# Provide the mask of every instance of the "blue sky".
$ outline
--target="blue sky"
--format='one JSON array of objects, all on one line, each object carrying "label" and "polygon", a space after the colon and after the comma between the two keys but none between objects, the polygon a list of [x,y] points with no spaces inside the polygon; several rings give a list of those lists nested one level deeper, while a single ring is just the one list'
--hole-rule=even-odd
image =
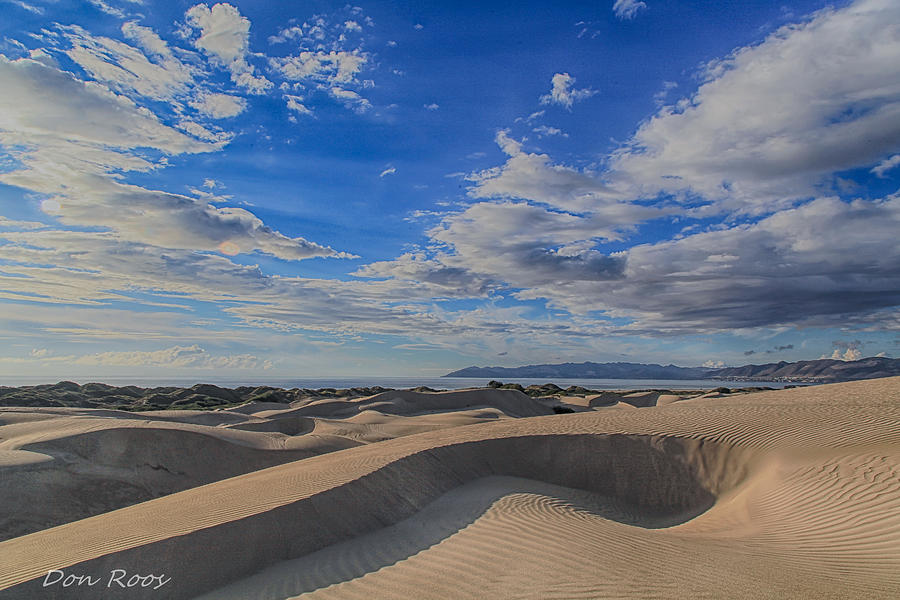
[{"label": "blue sky", "polygon": [[558,3],[157,3],[146,0],[3,0],[0,36],[0,375],[44,377],[165,376],[203,377],[437,375],[465,366],[594,361],[661,362],[688,366],[900,354],[900,32],[900,5],[890,0],[711,3],[620,0]]}]

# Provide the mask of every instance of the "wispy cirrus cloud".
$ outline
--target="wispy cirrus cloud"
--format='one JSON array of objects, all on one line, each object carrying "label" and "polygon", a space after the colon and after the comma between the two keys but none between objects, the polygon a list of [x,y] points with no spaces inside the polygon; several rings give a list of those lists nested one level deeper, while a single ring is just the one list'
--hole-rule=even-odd
[{"label": "wispy cirrus cloud", "polygon": [[66,365],[86,367],[164,367],[172,369],[192,369],[267,370],[272,368],[272,362],[250,354],[228,355],[213,355],[199,345],[177,346],[151,351],[113,351],[76,355],[52,355],[45,349],[33,350],[28,357],[0,357],[0,363],[37,363],[45,366],[62,363]]},{"label": "wispy cirrus cloud", "polygon": [[612,9],[617,18],[621,20],[629,20],[635,18],[639,12],[647,10],[647,6],[645,2],[638,0],[615,0]]}]

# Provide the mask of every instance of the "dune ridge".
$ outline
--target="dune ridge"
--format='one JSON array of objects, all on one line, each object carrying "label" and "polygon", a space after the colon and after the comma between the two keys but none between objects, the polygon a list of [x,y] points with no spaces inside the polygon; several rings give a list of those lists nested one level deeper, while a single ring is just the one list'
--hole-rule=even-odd
[{"label": "dune ridge", "polygon": [[[426,432],[279,465],[0,543],[0,597],[30,597],[49,568],[99,572],[120,568],[166,571],[174,581],[164,597],[240,597],[238,589],[265,591],[260,597],[291,597],[303,592],[330,597],[478,597],[485,595],[535,597],[723,597],[886,597],[900,591],[900,486],[896,485],[900,452],[900,377],[724,398],[706,398],[626,411],[601,410],[489,422]],[[341,560],[322,561],[321,556],[360,556],[352,550],[409,527],[453,496],[467,498],[453,523],[408,546],[408,554],[360,563],[356,569],[336,569],[313,584],[289,563],[341,565]],[[45,588],[41,597],[83,597],[61,588]],[[135,590],[103,597],[135,597]],[[279,569],[294,576],[278,580]]]},{"label": "dune ridge", "polygon": [[553,413],[551,408],[516,390],[497,391],[465,390],[436,393],[393,391],[355,398],[336,399],[318,394],[283,403],[254,400],[223,411],[173,410],[135,412],[107,409],[59,407],[0,407],[0,474],[6,484],[0,490],[0,541],[278,464],[410,434],[490,420]]}]

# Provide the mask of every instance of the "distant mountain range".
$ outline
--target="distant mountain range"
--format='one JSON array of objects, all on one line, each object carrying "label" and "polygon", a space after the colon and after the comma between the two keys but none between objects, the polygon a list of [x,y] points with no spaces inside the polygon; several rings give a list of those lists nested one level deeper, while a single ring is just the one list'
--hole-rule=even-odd
[{"label": "distant mountain range", "polygon": [[469,367],[449,373],[444,377],[500,378],[508,380],[517,378],[566,379],[715,379],[745,381],[835,382],[900,375],[900,360],[881,357],[872,357],[854,361],[823,359],[790,363],[785,361],[760,365],[747,365],[739,367],[713,368],[618,362],[612,363],[595,363],[591,362],[531,365],[519,367]]}]

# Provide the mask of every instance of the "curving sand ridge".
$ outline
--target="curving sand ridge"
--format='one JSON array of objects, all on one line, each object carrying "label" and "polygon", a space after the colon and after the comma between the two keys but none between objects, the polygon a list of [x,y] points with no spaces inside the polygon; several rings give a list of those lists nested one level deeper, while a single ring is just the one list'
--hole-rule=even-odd
[{"label": "curving sand ridge", "polygon": [[[0,543],[0,598],[131,598],[135,597],[288,598],[304,592],[329,597],[560,597],[740,597],[883,598],[900,596],[900,377],[724,398],[699,399],[634,410],[600,410],[452,427],[353,448],[261,470]],[[173,581],[158,591],[104,589],[94,597],[82,589],[39,586],[47,570],[100,574],[116,569],[167,574]]]},{"label": "curving sand ridge", "polygon": [[308,399],[289,404],[254,401],[232,409],[212,411],[178,410],[131,412],[103,409],[57,408],[0,408],[0,514],[0,541],[99,514],[169,494],[290,461],[411,434],[501,418],[550,414],[552,410],[514,389],[487,393],[483,389],[431,394],[400,391],[353,399]]}]

